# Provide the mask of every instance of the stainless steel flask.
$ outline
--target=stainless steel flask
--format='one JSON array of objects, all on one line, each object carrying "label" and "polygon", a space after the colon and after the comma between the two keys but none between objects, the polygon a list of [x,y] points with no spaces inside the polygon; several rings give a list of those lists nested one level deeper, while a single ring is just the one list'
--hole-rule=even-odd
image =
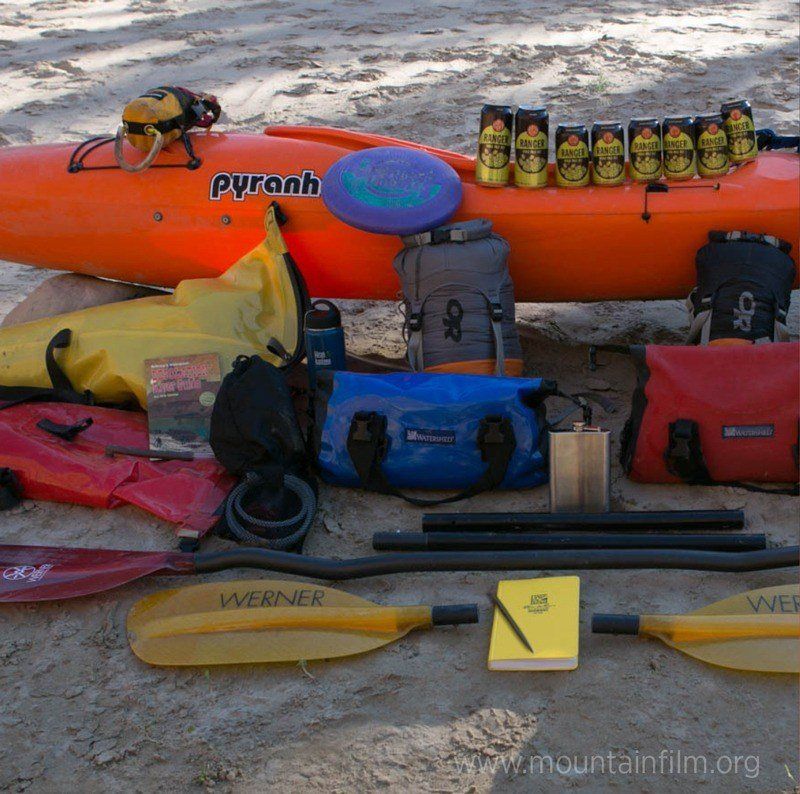
[{"label": "stainless steel flask", "polygon": [[581,422],[574,422],[570,430],[551,430],[549,434],[550,512],[582,512],[589,513],[608,512],[610,505],[610,431]]}]

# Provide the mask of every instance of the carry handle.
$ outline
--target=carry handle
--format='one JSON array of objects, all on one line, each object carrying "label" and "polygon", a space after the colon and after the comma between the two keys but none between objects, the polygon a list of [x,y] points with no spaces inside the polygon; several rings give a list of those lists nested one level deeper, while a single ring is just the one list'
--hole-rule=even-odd
[{"label": "carry handle", "polygon": [[456,502],[498,486],[504,479],[517,443],[511,422],[507,417],[491,415],[481,420],[477,437],[477,443],[483,461],[487,462],[487,468],[474,484],[455,495],[439,499],[428,500],[408,496],[390,484],[383,471],[382,464],[388,452],[387,421],[385,416],[374,412],[357,412],[352,419],[347,440],[347,449],[362,487],[366,490],[398,497],[413,505],[427,507]]},{"label": "carry handle", "polygon": [[137,164],[130,163],[125,160],[123,149],[123,144],[126,131],[125,125],[123,124],[118,127],[115,139],[115,144],[114,153],[117,164],[123,170],[129,173],[139,173],[148,169],[152,164],[160,152],[163,146],[163,134],[150,124],[146,129],[146,134],[155,138],[152,148],[141,162]]},{"label": "carry handle", "polygon": [[548,428],[554,428],[578,410],[582,410],[582,418],[584,423],[588,426],[592,426],[592,410],[587,399],[588,395],[570,395],[560,391],[556,391],[555,396],[561,397],[570,401],[573,405],[565,411],[560,414],[553,420],[547,422]]}]

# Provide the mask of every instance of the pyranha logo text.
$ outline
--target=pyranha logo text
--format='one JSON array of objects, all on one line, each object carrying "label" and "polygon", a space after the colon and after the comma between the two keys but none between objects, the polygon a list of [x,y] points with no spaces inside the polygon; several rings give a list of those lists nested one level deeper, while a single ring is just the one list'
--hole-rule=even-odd
[{"label": "pyranha logo text", "polygon": [[311,169],[305,169],[299,174],[281,175],[277,174],[234,172],[217,172],[210,181],[209,199],[213,201],[220,200],[223,195],[230,193],[235,201],[243,201],[245,197],[263,194],[269,196],[285,196],[316,197],[320,195],[321,181]]}]

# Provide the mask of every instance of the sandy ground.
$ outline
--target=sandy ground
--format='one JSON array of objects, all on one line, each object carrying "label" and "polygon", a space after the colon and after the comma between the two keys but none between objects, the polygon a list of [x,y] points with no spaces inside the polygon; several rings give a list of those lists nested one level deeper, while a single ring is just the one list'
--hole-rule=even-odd
[{"label": "sandy ground", "polygon": [[[58,605],[6,607],[0,615],[0,789],[12,791],[149,791],[206,788],[234,792],[318,790],[524,791],[561,789],[659,791],[797,791],[797,690],[794,681],[709,668],[653,642],[591,636],[587,625],[592,611],[683,611],[736,592],[791,580],[795,573],[597,572],[582,574],[581,665],[574,673],[489,674],[485,667],[490,617],[484,594],[501,576],[489,574],[408,575],[355,582],[347,589],[384,603],[479,601],[482,625],[415,634],[385,650],[343,662],[296,667],[170,671],[145,667],[128,652],[124,618],[134,600],[176,580],[148,580],[109,595]],[[758,125],[798,133],[798,13],[796,4],[777,0],[696,3],[688,0],[579,2],[342,2],[165,0],[21,0],[0,3],[0,146],[82,137],[114,130],[123,102],[152,85],[175,83],[215,92],[223,99],[225,127],[255,131],[269,123],[325,123],[410,138],[469,152],[483,101],[547,103],[553,117],[584,119],[705,110],[730,97],[750,97]],[[688,326],[680,303],[519,306],[528,372],[556,378],[565,389],[597,388],[614,402],[618,412],[598,417],[617,432],[625,419],[633,377],[627,362],[615,361],[593,375],[585,367],[587,342],[680,341]],[[28,503],[3,519],[3,541],[160,549],[173,545],[171,530],[130,509],[103,513],[67,506]],[[745,507],[750,531],[766,532],[774,544],[797,543],[797,503],[726,488],[645,487],[627,482],[615,463],[612,505],[618,509]],[[310,553],[344,556],[368,554],[373,529],[415,529],[419,514],[393,500],[323,487],[320,516],[306,547]],[[393,306],[352,303],[346,317],[350,347],[399,355],[401,343]],[[48,273],[7,264],[0,275],[0,313],[5,313]],[[534,492],[476,498],[469,509],[547,509],[546,488]],[[624,756],[661,755],[663,770],[627,773]],[[707,773],[676,773],[679,753],[706,757]],[[542,774],[531,756],[572,757],[578,764]],[[615,756],[616,773],[587,771],[584,756]]]}]

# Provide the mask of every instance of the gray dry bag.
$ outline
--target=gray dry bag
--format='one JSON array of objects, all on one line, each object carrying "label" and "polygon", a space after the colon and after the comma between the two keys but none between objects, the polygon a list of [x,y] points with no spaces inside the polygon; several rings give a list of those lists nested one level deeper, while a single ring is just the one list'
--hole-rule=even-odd
[{"label": "gray dry bag", "polygon": [[687,305],[692,321],[687,342],[698,344],[719,343],[718,340],[759,343],[789,341],[789,333],[786,321],[795,274],[794,262],[790,256],[791,244],[771,236],[740,231],[711,231],[707,244],[699,250],[696,259],[698,285],[689,296]]},{"label": "gray dry bag", "polygon": [[513,286],[507,264],[509,245],[505,239],[492,233],[492,223],[485,218],[442,226],[427,232],[401,237],[404,247],[396,256],[393,263],[402,285],[408,358],[412,371],[442,371],[483,374],[520,375],[522,368],[522,352],[515,325],[515,308]]}]

